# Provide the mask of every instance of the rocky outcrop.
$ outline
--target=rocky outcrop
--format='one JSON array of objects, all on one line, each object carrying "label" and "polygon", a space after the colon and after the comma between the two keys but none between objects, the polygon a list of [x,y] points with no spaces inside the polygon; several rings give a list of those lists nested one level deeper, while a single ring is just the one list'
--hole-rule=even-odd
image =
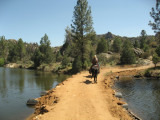
[{"label": "rocky outcrop", "polygon": [[135,54],[139,56],[143,54],[145,52],[139,48],[133,48]]}]

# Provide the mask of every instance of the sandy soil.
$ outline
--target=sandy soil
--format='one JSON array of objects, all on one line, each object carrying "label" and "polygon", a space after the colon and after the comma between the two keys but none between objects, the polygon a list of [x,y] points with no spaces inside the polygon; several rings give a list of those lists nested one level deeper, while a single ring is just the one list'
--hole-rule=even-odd
[{"label": "sandy soil", "polygon": [[66,80],[55,88],[49,91],[48,91],[47,95],[44,96],[40,98],[38,98],[39,102],[35,110],[35,116],[28,119],[39,120],[132,120],[133,118],[128,114],[127,110],[126,110],[119,105],[117,104],[125,104],[119,99],[114,97],[114,92],[111,87],[114,81],[116,80],[115,77],[121,75],[131,75],[135,74],[140,70],[145,69],[152,66],[145,66],[141,67],[137,67],[131,68],[127,67],[123,68],[117,67],[106,67],[101,69],[101,73],[98,76],[98,83],[96,84],[93,83],[93,79],[91,79],[88,72],[82,72],[78,74],[74,75],[70,78]]}]

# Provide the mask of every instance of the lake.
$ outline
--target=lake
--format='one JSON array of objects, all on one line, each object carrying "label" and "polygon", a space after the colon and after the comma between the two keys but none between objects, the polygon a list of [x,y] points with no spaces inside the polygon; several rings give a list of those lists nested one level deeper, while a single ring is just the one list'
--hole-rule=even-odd
[{"label": "lake", "polygon": [[0,67],[0,113],[0,120],[22,120],[26,118],[31,114],[35,111],[34,110],[32,107],[28,107],[26,104],[27,100],[31,98],[35,98],[40,97],[40,93],[43,91],[45,91],[49,90],[53,88],[59,83],[63,81],[69,77],[69,76],[61,74],[56,74],[45,72],[36,71],[32,70],[22,69],[16,69],[4,68]]},{"label": "lake", "polygon": [[127,102],[129,106],[129,110],[136,114],[139,117],[143,120],[160,120],[160,84],[160,80],[148,79],[132,79],[134,80],[118,81],[116,82],[114,87],[116,90],[121,92],[123,96],[123,99]]}]

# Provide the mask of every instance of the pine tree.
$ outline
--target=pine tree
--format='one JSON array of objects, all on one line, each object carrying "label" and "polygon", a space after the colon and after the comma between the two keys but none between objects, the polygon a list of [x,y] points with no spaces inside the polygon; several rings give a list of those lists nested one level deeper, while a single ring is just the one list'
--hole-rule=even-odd
[{"label": "pine tree", "polygon": [[143,30],[141,31],[140,42],[140,48],[143,49],[145,48],[146,44],[146,39],[147,35],[145,30]]},{"label": "pine tree", "polygon": [[[78,60],[74,59],[77,60],[74,62],[78,61],[78,66],[80,64],[83,64],[79,66],[81,66],[81,69],[85,69],[86,68],[85,65],[85,61],[89,60],[88,59],[88,51],[87,47],[90,45],[87,45],[92,43],[88,42],[91,40],[87,38],[88,34],[89,34],[94,31],[92,25],[93,23],[91,13],[91,7],[88,6],[88,1],[86,0],[77,0],[77,3],[75,7],[74,6],[73,19],[72,21],[74,23],[72,24],[71,25],[73,36],[73,42],[75,49],[74,48],[75,54],[76,52],[75,58],[78,58]],[[75,67],[76,63],[72,66]],[[79,61],[80,59],[81,61],[80,63]]]},{"label": "pine tree", "polygon": [[160,0],[156,0],[156,8],[152,8],[152,11],[150,13],[151,16],[154,20],[154,22],[149,21],[149,25],[151,26],[155,33],[156,33],[160,32]]},{"label": "pine tree", "polygon": [[156,7],[151,9],[153,10],[150,12],[150,14],[154,21],[153,22],[149,21],[149,24],[152,28],[156,34],[156,38],[159,43],[160,43],[160,0],[156,0]]},{"label": "pine tree", "polygon": [[43,58],[42,56],[43,61],[42,59],[43,63],[47,63],[47,64],[51,63],[53,59],[52,56],[52,50],[50,44],[51,44],[49,39],[46,33],[44,36],[44,37],[41,38],[40,43],[39,49],[42,54]]}]

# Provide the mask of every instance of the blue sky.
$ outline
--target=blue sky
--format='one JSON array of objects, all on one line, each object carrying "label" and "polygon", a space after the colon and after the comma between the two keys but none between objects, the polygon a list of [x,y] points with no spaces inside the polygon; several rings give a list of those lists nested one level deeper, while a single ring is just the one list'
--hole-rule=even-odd
[{"label": "blue sky", "polygon": [[[45,32],[48,35],[51,42],[51,46],[59,46],[63,44],[65,39],[65,28],[71,24],[72,24],[72,20],[74,8],[76,4],[77,0],[0,0],[0,36],[4,35],[8,39],[17,39],[22,38],[26,42],[35,42],[39,43],[40,39],[44,36]],[[139,36],[142,29],[146,30],[148,35],[154,35],[154,33],[150,26],[148,26],[149,20],[153,21],[149,13],[154,6],[155,8],[156,0],[88,0],[90,7],[91,5],[93,21],[94,22],[93,26],[97,34],[103,34],[109,31],[117,35],[123,36],[134,37]]]}]

